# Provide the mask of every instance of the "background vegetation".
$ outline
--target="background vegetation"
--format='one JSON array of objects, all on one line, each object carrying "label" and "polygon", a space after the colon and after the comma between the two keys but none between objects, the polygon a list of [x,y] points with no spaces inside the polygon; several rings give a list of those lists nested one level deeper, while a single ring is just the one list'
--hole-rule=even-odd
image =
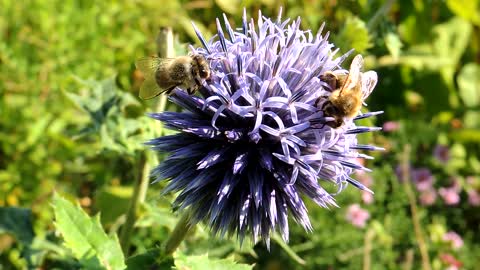
[{"label": "background vegetation", "polygon": [[[138,58],[155,53],[155,37],[160,26],[172,26],[177,36],[176,50],[180,54],[185,52],[185,44],[198,44],[189,21],[193,21],[210,37],[215,31],[215,18],[226,12],[234,25],[240,25],[242,7],[255,19],[260,8],[265,16],[276,16],[280,7],[284,7],[285,17],[302,17],[302,28],[317,30],[323,21],[331,35],[331,41],[344,52],[352,48],[366,56],[367,69],[376,69],[380,78],[376,89],[368,101],[370,110],[385,110],[371,125],[384,126],[384,131],[360,138],[387,149],[365,165],[373,169],[373,174],[356,176],[376,192],[373,198],[351,187],[336,197],[342,208],[328,210],[309,204],[309,212],[315,232],[308,234],[292,222],[289,248],[273,241],[270,253],[262,244],[245,243],[242,248],[233,240],[214,238],[204,226],[197,226],[182,245],[174,261],[167,261],[149,269],[168,269],[174,264],[180,269],[203,269],[213,262],[235,270],[232,260],[253,265],[258,269],[480,269],[480,60],[480,0],[383,1],[379,0],[337,1],[333,0],[275,1],[178,0],[160,1],[44,1],[40,0],[18,1],[0,0],[0,269],[105,269],[106,260],[111,269],[122,269],[122,258],[101,257],[105,250],[98,249],[94,255],[80,252],[89,239],[76,238],[64,228],[88,226],[107,233],[98,238],[105,243],[112,243],[111,254],[121,254],[114,236],[124,223],[133,187],[141,174],[145,147],[140,143],[160,132],[154,121],[143,115],[155,105],[136,98],[141,78],[132,64]],[[150,185],[133,233],[131,247],[124,253],[129,269],[146,269],[145,264],[152,264],[156,248],[166,239],[178,218],[169,210],[172,198],[159,196],[163,183]],[[90,215],[101,212],[101,226],[67,201],[76,202]]]}]

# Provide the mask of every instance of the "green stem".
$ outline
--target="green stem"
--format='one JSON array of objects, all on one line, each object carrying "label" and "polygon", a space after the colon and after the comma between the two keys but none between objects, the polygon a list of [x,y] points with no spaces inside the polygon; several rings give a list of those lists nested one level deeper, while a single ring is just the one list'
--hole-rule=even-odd
[{"label": "green stem", "polygon": [[375,233],[373,229],[371,228],[369,229],[368,229],[365,235],[364,241],[363,258],[363,270],[367,270],[371,269],[371,259],[372,243]]},{"label": "green stem", "polygon": [[[145,152],[140,154],[139,163],[138,162],[139,173],[136,179],[133,192],[128,211],[127,211],[125,224],[123,225],[120,236],[120,243],[124,254],[128,255],[130,244],[131,235],[138,215],[139,205],[145,201],[149,183],[150,161],[152,161],[153,157],[152,153],[148,150]],[[171,28],[162,28],[158,34],[156,42],[157,42],[157,52],[160,57],[173,57],[174,52],[173,45],[173,33]],[[153,111],[164,111],[166,106],[166,98],[164,94],[153,105]],[[158,131],[158,135],[161,136],[162,132],[162,126],[159,126]]]},{"label": "green stem", "polygon": [[420,222],[420,218],[418,214],[418,211],[416,199],[410,183],[409,158],[411,150],[411,146],[409,144],[405,144],[403,154],[401,162],[402,174],[402,179],[403,185],[409,201],[412,218],[414,229],[415,234],[420,252],[423,270],[432,270],[428,253],[428,248],[425,240],[423,234]]},{"label": "green stem", "polygon": [[184,213],[179,220],[176,225],[174,229],[168,238],[163,245],[161,253],[162,256],[170,256],[178,247],[185,238],[185,237],[188,233],[194,226],[189,222],[190,218],[188,213]]},{"label": "green stem", "polygon": [[140,169],[137,177],[137,181],[135,182],[134,189],[127,214],[125,223],[122,228],[120,236],[120,243],[122,250],[125,255],[128,255],[128,251],[130,246],[130,239],[133,228],[135,224],[138,212],[138,205],[144,202],[149,181],[149,174],[150,168],[148,164],[147,157],[147,153],[141,153],[139,160],[139,167]]},{"label": "green stem", "polygon": [[272,240],[273,240],[286,252],[288,256],[296,262],[301,265],[305,265],[306,264],[305,260],[302,259],[287,243],[286,244],[277,233],[274,233],[272,236]]},{"label": "green stem", "polygon": [[387,0],[377,11],[368,22],[367,24],[367,28],[371,31],[373,31],[376,27],[380,21],[380,18],[386,15],[390,10],[395,0]]}]

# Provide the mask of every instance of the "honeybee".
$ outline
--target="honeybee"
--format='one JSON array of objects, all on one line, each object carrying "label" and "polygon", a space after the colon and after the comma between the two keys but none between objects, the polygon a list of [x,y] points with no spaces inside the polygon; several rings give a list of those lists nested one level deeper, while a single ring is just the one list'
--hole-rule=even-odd
[{"label": "honeybee", "polygon": [[143,73],[145,80],[141,86],[139,96],[143,99],[151,99],[163,93],[170,94],[175,87],[180,87],[186,89],[189,94],[192,94],[201,87],[204,80],[210,79],[211,72],[209,66],[209,64],[205,57],[199,54],[191,54],[193,55],[183,56],[172,58],[146,57],[137,60],[135,64],[137,69],[138,69]]},{"label": "honeybee", "polygon": [[[371,93],[377,82],[377,74],[373,71],[361,72],[363,65],[363,57],[360,55],[356,55],[350,66],[349,72],[345,73],[341,71],[326,72],[325,74],[320,76],[320,79],[327,83],[328,86],[332,89],[332,93],[328,96],[328,100],[324,102],[320,109],[322,110],[325,116],[334,118],[335,120],[325,124],[333,128],[339,128],[344,122],[344,118],[354,118],[359,112],[364,101]],[[326,96],[321,96],[316,101],[314,105],[318,107],[320,101],[326,98]]]}]

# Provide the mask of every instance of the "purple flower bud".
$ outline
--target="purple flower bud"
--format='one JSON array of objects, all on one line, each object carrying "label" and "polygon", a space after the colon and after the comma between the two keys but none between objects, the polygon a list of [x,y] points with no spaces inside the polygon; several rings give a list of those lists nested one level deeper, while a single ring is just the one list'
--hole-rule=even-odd
[{"label": "purple flower bud", "polygon": [[448,147],[444,145],[436,145],[433,152],[433,156],[439,161],[443,164],[446,164],[450,159],[450,152]]},{"label": "purple flower bud", "polygon": [[424,191],[432,188],[432,183],[433,185],[434,180],[433,176],[428,168],[417,168],[419,169],[414,169],[412,172],[412,181],[415,185],[418,191]]}]

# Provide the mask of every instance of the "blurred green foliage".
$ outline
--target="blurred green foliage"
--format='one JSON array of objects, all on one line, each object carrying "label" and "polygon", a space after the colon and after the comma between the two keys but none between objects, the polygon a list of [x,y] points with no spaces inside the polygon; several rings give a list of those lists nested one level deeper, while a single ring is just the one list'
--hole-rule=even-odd
[{"label": "blurred green foliage", "polygon": [[[327,210],[308,203],[314,232],[309,234],[292,223],[290,251],[273,242],[270,253],[263,244],[238,246],[235,240],[219,239],[210,235],[207,228],[199,226],[187,237],[175,262],[156,262],[158,267],[191,267],[191,259],[200,265],[218,265],[225,257],[233,257],[238,262],[254,265],[256,269],[421,269],[421,259],[409,199],[395,172],[405,144],[413,148],[409,163],[412,168],[427,167],[435,177],[434,188],[458,186],[459,202],[450,205],[440,196],[431,205],[422,205],[421,192],[415,189],[419,220],[433,269],[445,269],[450,265],[444,254],[452,255],[464,269],[477,269],[480,258],[480,207],[471,201],[470,194],[480,190],[480,0],[422,1],[358,0],[262,1],[186,0],[158,1],[53,1],[32,0],[24,1],[2,0],[0,6],[0,207],[0,269],[81,269],[88,257],[83,257],[68,245],[69,240],[59,237],[62,227],[54,227],[53,193],[57,192],[71,200],[77,200],[88,214],[101,213],[102,226],[110,235],[114,235],[123,223],[138,170],[139,155],[146,150],[142,143],[159,132],[154,122],[143,115],[153,105],[136,98],[141,79],[132,64],[139,57],[155,54],[155,36],[160,26],[172,26],[177,35],[176,51],[185,51],[185,44],[198,44],[191,26],[191,20],[209,37],[215,32],[215,18],[227,12],[232,24],[239,26],[243,7],[256,19],[260,8],[265,16],[276,16],[283,5],[285,17],[302,17],[302,28],[317,30],[324,21],[333,41],[344,53],[352,48],[365,55],[367,68],[379,72],[379,84],[368,101],[370,110],[385,110],[372,124],[380,126],[389,121],[395,121],[399,128],[358,138],[387,148],[384,153],[374,153],[375,159],[365,164],[372,169],[374,199],[370,204],[363,202],[360,192],[351,187],[336,197],[342,208]],[[176,223],[176,217],[170,213],[171,197],[158,196],[163,184],[150,185],[148,196],[140,211],[129,254],[125,254],[128,269],[155,262],[155,250],[166,238]],[[369,212],[370,217],[365,228],[356,228],[345,219],[348,205],[358,203]],[[464,245],[456,250],[443,236],[448,231],[456,231],[463,239]],[[437,144],[447,146],[449,161],[442,163],[432,154]],[[306,264],[301,266],[290,253],[295,252]],[[205,261],[206,252],[214,260]]]}]

